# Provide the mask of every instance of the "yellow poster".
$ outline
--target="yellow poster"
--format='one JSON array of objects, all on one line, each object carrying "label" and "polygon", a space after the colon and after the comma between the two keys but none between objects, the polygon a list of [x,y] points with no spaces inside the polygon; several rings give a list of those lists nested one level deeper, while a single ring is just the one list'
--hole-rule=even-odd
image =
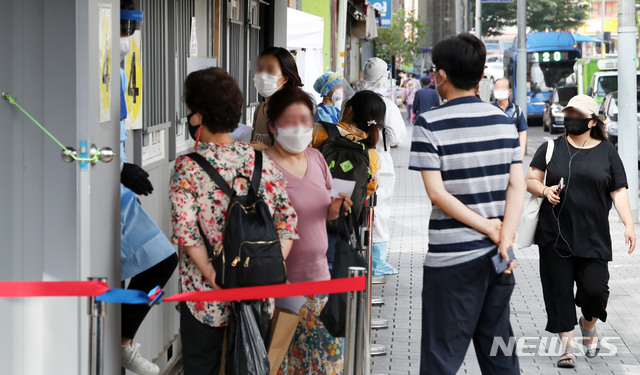
[{"label": "yellow poster", "polygon": [[99,68],[100,90],[100,123],[110,121],[110,102],[112,77],[111,70],[111,47],[112,11],[111,4],[100,4],[99,13]]},{"label": "yellow poster", "polygon": [[125,95],[127,110],[127,117],[125,122],[127,130],[136,129],[142,129],[142,81],[141,50],[140,46],[141,38],[141,34],[140,30],[136,30],[129,39],[130,50],[124,61],[124,68],[127,79],[127,86],[125,89]]}]

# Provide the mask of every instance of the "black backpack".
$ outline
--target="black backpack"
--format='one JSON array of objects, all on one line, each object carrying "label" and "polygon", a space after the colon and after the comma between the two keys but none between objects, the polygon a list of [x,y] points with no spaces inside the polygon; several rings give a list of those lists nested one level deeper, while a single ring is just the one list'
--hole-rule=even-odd
[{"label": "black backpack", "polygon": [[[329,167],[333,178],[354,181],[356,182],[351,199],[353,203],[350,216],[352,221],[350,225],[357,227],[361,225],[364,221],[363,217],[365,204],[367,196],[367,186],[371,178],[370,162],[367,147],[361,142],[353,140],[341,135],[337,125],[325,122],[320,122],[327,131],[328,138],[317,148],[323,155]],[[337,220],[328,221],[327,228],[330,233],[342,233],[344,226],[337,225]]]},{"label": "black backpack", "polygon": [[220,254],[214,254],[213,248],[207,239],[199,221],[198,228],[206,246],[208,254],[216,272],[216,284],[224,288],[231,288],[277,284],[286,283],[286,268],[283,257],[279,237],[268,206],[257,194],[260,187],[262,172],[262,162],[263,156],[261,152],[256,152],[254,171],[250,181],[244,176],[239,177],[247,179],[249,186],[247,195],[241,196],[237,195],[235,191],[203,156],[197,153],[187,155],[202,168],[225,194],[231,198],[227,210],[223,232],[222,250]]}]

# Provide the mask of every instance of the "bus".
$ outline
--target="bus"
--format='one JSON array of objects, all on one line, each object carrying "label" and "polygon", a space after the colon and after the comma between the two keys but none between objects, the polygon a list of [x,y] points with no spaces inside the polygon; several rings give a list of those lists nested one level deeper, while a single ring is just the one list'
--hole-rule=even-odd
[{"label": "bus", "polygon": [[[573,35],[567,32],[536,32],[527,34],[526,38],[527,56],[527,120],[541,121],[545,104],[554,88],[560,86],[567,86],[572,84],[571,79],[577,59],[582,56]],[[504,61],[505,77],[512,82],[514,101],[517,95],[516,80],[517,36],[512,47],[505,52]]]}]

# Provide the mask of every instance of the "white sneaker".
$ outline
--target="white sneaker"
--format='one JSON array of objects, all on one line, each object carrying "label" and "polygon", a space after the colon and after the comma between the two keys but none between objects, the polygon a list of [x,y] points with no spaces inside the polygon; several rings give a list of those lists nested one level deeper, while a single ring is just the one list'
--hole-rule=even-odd
[{"label": "white sneaker", "polygon": [[158,366],[150,361],[142,357],[139,353],[140,343],[135,343],[132,345],[121,345],[121,366],[126,369],[140,375],[157,375],[161,372]]}]

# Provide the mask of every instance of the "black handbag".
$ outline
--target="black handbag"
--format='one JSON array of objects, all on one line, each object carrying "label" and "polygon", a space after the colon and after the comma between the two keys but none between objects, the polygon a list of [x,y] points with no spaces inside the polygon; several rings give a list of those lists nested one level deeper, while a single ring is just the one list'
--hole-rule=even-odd
[{"label": "black handbag", "polygon": [[[347,227],[345,232],[349,235],[344,235],[337,241],[335,249],[335,256],[331,275],[332,279],[336,279],[348,277],[349,267],[360,267],[367,268],[368,264],[359,251],[354,248],[355,240],[350,240],[350,235],[354,229],[346,224],[351,221],[344,217],[341,212],[339,220]],[[347,293],[329,294],[329,298],[320,315],[320,319],[332,336],[337,337],[344,337],[346,333],[346,321]]]},{"label": "black handbag", "polygon": [[197,224],[213,266],[216,272],[216,283],[223,288],[231,288],[279,284],[286,283],[286,267],[277,230],[268,206],[258,195],[262,173],[262,152],[256,152],[254,170],[249,185],[248,193],[243,196],[237,195],[235,191],[203,156],[197,153],[187,155],[202,168],[225,194],[230,197],[230,202],[226,212],[221,254],[214,254],[213,247],[207,239],[198,220]]}]

